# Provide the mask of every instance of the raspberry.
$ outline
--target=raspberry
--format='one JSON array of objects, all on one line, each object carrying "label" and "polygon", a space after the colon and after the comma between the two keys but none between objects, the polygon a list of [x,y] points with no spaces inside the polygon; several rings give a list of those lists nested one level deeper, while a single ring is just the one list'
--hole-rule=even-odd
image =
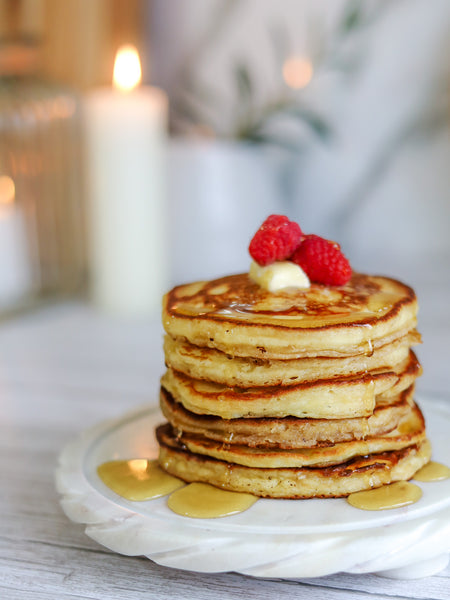
[{"label": "raspberry", "polygon": [[255,234],[250,243],[249,248],[249,253],[256,262],[262,266],[265,266],[274,262],[288,259],[299,245],[302,235],[301,229],[298,224],[289,220],[286,216],[278,215],[270,215],[264,222]]},{"label": "raspberry", "polygon": [[300,245],[293,254],[290,259],[301,267],[313,282],[331,285],[343,285],[348,282],[351,276],[352,272],[350,265],[347,259],[341,251],[339,245],[335,242],[327,240],[316,235],[306,235],[303,239]]}]

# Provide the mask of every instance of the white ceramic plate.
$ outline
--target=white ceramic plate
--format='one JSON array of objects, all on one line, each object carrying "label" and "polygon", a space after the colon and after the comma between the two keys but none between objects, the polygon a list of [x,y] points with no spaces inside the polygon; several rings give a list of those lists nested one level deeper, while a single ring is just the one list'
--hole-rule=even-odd
[{"label": "white ceramic plate", "polygon": [[[61,504],[70,519],[87,524],[86,533],[103,545],[122,554],[147,556],[159,564],[203,572],[235,571],[255,576],[292,578],[320,576],[340,571],[359,572],[384,572],[390,576],[414,576],[427,575],[445,566],[450,550],[450,479],[441,482],[417,483],[424,491],[419,503],[389,511],[363,511],[353,508],[343,499],[283,500],[259,499],[248,511],[219,519],[194,519],[180,516],[167,509],[167,497],[143,502],[129,502],[108,489],[95,472],[100,464],[108,460],[156,457],[158,450],[154,435],[154,426],[164,421],[158,410],[145,408],[126,415],[120,420],[104,423],[86,432],[62,452],[57,473],[57,487],[62,495]],[[418,400],[425,414],[428,434],[433,446],[433,460],[449,464],[450,403],[437,402],[425,398]]]}]

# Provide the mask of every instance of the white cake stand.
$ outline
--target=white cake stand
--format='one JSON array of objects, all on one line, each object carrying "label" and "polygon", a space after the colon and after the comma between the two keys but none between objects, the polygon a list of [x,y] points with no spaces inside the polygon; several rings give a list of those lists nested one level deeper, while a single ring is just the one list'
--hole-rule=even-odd
[{"label": "white cake stand", "polygon": [[[394,578],[413,578],[429,576],[442,570],[448,562],[450,550],[450,479],[438,482],[418,483],[424,494],[418,503],[406,507],[385,511],[363,511],[352,507],[343,499],[283,500],[260,499],[247,511],[233,516],[215,519],[193,519],[177,515],[167,508],[167,497],[143,502],[132,502],[122,498],[105,486],[96,473],[97,466],[108,460],[157,457],[157,445],[153,433],[155,425],[164,421],[160,413],[147,408],[126,415],[121,420],[106,422],[82,434],[80,438],[66,447],[60,456],[56,477],[57,489],[62,495],[61,504],[67,516],[75,522],[86,524],[86,534],[112,551],[128,556],[143,555],[161,565],[198,572],[223,572],[232,571],[257,577],[292,579],[319,577],[339,572],[362,573],[375,573]],[[423,398],[418,400],[426,417],[428,435],[433,445],[433,460],[449,464],[450,405]]]}]

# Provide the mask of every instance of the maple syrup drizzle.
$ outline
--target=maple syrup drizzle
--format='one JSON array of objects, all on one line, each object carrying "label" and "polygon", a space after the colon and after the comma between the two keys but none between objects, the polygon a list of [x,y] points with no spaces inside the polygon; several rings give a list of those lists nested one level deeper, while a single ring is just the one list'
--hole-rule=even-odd
[{"label": "maple syrup drizzle", "polygon": [[120,460],[110,461],[102,464],[98,467],[97,472],[103,483],[117,494],[128,500],[135,501],[144,501],[164,496],[185,485],[184,481],[169,474],[159,467],[157,460],[137,459],[130,460]]},{"label": "maple syrup drizzle", "polygon": [[373,511],[376,510],[384,510],[393,509],[415,503],[422,497],[422,490],[416,485],[406,481],[400,481],[374,489],[358,492],[350,494],[347,498],[347,502],[356,508]]},{"label": "maple syrup drizzle", "polygon": [[445,479],[450,478],[450,468],[440,463],[433,461],[431,461],[423,467],[418,471],[414,474],[414,479],[421,482],[425,482],[440,481]]},{"label": "maple syrup drizzle", "polygon": [[251,507],[259,498],[248,493],[234,492],[220,489],[205,483],[192,483],[172,493],[168,500],[168,507],[174,512],[180,515],[195,518],[215,518],[228,516],[242,512]]},{"label": "maple syrup drizzle", "polygon": [[367,277],[355,274],[351,284],[346,288],[336,290],[324,289],[320,286],[313,286],[299,295],[298,290],[293,294],[286,290],[269,294],[262,292],[258,285],[250,281],[247,274],[226,277],[210,282],[199,282],[175,288],[169,295],[167,301],[167,309],[168,315],[215,318],[220,320],[232,318],[239,321],[254,320],[255,316],[261,324],[282,324],[289,327],[311,328],[345,322],[355,326],[369,326],[372,319],[380,317],[389,312],[405,298],[409,298],[411,290],[388,286],[383,290],[381,284]]}]

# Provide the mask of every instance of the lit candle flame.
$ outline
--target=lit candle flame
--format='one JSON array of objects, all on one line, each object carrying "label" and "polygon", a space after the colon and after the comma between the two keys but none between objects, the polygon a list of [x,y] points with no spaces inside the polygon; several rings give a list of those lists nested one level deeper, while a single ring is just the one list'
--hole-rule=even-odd
[{"label": "lit candle flame", "polygon": [[13,179],[6,175],[2,175],[4,176],[0,176],[0,205],[4,205],[4,206],[13,204],[15,200],[15,185]]},{"label": "lit candle flame", "polygon": [[305,57],[297,56],[293,56],[286,60],[283,65],[283,78],[288,86],[294,89],[300,89],[306,87],[311,81],[313,74],[313,67],[311,61]]},{"label": "lit candle flame", "polygon": [[131,91],[138,86],[142,78],[141,66],[138,51],[133,45],[124,45],[119,48],[116,54],[113,75],[113,83],[115,88],[125,92]]}]

